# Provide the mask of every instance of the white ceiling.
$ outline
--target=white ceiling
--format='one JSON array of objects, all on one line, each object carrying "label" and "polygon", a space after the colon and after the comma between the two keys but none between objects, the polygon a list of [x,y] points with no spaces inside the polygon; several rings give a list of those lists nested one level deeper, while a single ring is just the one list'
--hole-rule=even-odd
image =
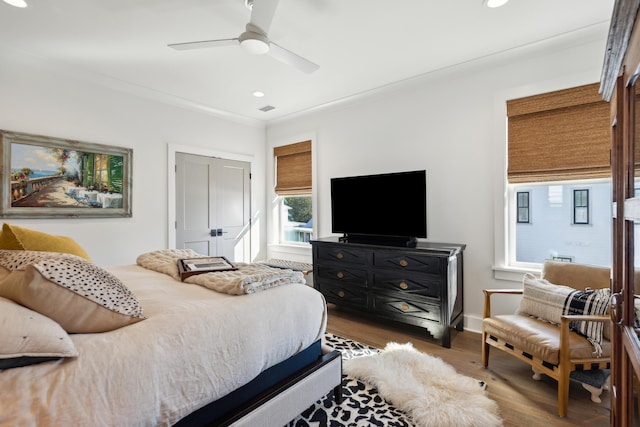
[{"label": "white ceiling", "polygon": [[[280,0],[269,34],[274,42],[320,65],[320,70],[308,75],[269,56],[251,56],[237,46],[181,51],[168,48],[166,44],[202,40],[238,37],[251,16],[243,0],[28,0],[29,7],[19,10],[0,1],[0,47],[33,55],[57,67],[125,91],[242,119],[270,120],[332,102],[439,69],[596,25],[609,24],[614,0],[513,0],[497,10],[483,7],[482,0]],[[251,96],[256,89],[266,94],[262,99]],[[270,104],[276,109],[265,113],[258,109]]]}]

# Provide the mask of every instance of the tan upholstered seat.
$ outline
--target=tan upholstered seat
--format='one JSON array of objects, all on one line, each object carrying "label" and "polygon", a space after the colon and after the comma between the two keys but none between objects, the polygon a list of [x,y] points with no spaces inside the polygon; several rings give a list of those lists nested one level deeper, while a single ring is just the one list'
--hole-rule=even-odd
[{"label": "tan upholstered seat", "polygon": [[[568,407],[569,377],[572,371],[609,368],[611,355],[610,330],[610,320],[608,316],[563,316],[561,326],[537,318],[522,314],[511,314],[491,316],[491,295],[503,294],[520,295],[524,292],[520,289],[487,290],[483,292],[485,296],[484,316],[482,327],[482,360],[484,368],[488,366],[489,350],[492,346],[508,353],[531,365],[534,371],[544,373],[558,381],[558,412],[560,416],[566,416]],[[544,265],[541,277],[554,284],[568,286],[577,289],[610,287],[610,270],[606,268],[569,263],[547,261]],[[570,330],[569,325],[572,320],[593,320],[606,322],[603,335],[602,353],[599,357],[594,356],[594,347],[585,337]]]}]

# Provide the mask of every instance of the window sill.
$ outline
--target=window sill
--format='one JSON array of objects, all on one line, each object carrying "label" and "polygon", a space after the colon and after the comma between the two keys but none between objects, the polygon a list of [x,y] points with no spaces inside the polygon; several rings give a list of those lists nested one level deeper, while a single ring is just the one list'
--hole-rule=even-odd
[{"label": "window sill", "polygon": [[299,244],[282,244],[269,244],[267,248],[268,258],[284,259],[301,262],[312,263],[312,252],[311,245],[307,243]]},{"label": "window sill", "polygon": [[536,268],[515,267],[507,266],[494,266],[492,267],[494,279],[513,282],[517,282],[521,283],[523,279],[524,274],[531,273],[536,275],[540,274],[541,270]]}]

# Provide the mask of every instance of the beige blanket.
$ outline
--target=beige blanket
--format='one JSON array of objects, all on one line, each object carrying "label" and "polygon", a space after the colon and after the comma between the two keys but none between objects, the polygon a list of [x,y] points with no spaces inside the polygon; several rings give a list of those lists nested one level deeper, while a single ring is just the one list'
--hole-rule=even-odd
[{"label": "beige blanket", "polygon": [[[249,294],[281,285],[297,283],[302,284],[306,283],[301,272],[287,269],[275,268],[260,264],[234,263],[237,270],[205,273],[191,276],[185,279],[185,283],[197,284],[218,292],[235,295]],[[200,257],[204,256],[190,249],[164,249],[142,254],[137,259],[137,264],[147,269],[167,274],[179,281],[180,279],[177,263],[179,259]]]}]

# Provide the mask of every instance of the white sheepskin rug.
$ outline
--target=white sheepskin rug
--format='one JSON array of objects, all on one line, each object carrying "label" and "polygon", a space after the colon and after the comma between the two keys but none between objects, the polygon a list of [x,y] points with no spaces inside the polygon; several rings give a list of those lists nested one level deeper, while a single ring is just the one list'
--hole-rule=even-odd
[{"label": "white sheepskin rug", "polygon": [[486,396],[484,383],[472,378],[457,373],[454,368],[440,359],[416,350],[411,343],[401,344],[391,342],[387,344],[384,350],[375,355],[358,357],[343,361],[343,372],[376,387],[381,396],[396,407],[409,415],[417,426],[440,427],[454,426],[459,427],[483,427],[502,426],[502,421],[497,404]]}]

